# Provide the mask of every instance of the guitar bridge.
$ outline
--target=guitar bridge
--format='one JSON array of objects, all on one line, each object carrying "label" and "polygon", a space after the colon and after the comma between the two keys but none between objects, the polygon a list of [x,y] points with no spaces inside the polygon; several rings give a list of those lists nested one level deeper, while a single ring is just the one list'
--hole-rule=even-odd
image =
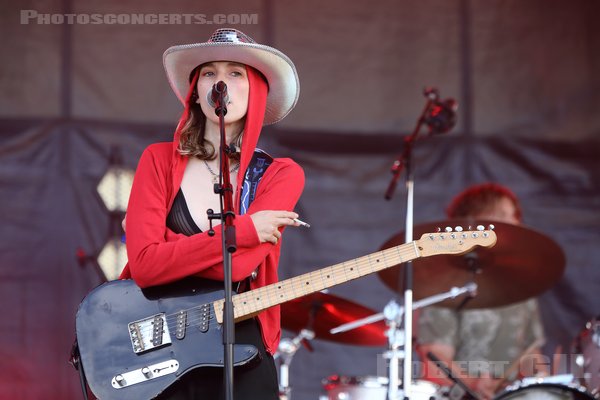
[{"label": "guitar bridge", "polygon": [[162,347],[171,343],[171,338],[169,332],[165,314],[161,313],[144,319],[132,322],[128,324],[130,338],[134,353],[138,354],[155,349],[156,348]]}]

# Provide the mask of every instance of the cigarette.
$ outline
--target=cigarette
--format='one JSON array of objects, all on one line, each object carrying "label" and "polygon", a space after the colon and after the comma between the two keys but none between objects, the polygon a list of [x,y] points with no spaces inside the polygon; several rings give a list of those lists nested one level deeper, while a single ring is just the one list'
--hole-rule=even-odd
[{"label": "cigarette", "polygon": [[300,225],[306,227],[306,228],[310,228],[311,227],[310,224],[307,223],[300,220],[296,218],[292,220],[294,221]]}]

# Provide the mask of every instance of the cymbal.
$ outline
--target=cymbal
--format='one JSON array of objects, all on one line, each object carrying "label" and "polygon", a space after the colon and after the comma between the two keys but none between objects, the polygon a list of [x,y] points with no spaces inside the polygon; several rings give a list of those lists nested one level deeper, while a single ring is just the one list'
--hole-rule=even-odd
[{"label": "cymbal", "polygon": [[375,314],[376,312],[366,307],[334,295],[321,292],[317,292],[288,302],[281,304],[282,327],[286,329],[298,332],[303,329],[311,329],[315,334],[315,338],[347,344],[370,346],[384,346],[388,343],[384,333],[387,328],[386,324],[382,321],[365,325],[349,331],[331,335],[330,330],[340,325]]},{"label": "cymbal", "polygon": [[[492,224],[497,237],[496,246],[489,248],[478,248],[464,256],[440,255],[413,260],[413,299],[418,300],[448,291],[453,287],[460,287],[473,280],[478,286],[477,295],[463,306],[470,309],[499,307],[521,301],[539,295],[548,289],[561,278],[565,267],[565,256],[560,247],[551,239],[543,234],[528,227],[487,220],[457,219],[453,220],[425,223],[414,227],[414,238],[419,239],[423,233],[434,232],[439,228],[462,226],[466,230],[471,226]],[[404,269],[402,264],[378,272],[380,279],[393,291],[403,290]],[[381,248],[384,249],[405,243],[403,232],[392,236]],[[445,307],[456,307],[463,301],[464,295],[454,299],[435,304]],[[478,270],[474,273],[470,263]]]}]

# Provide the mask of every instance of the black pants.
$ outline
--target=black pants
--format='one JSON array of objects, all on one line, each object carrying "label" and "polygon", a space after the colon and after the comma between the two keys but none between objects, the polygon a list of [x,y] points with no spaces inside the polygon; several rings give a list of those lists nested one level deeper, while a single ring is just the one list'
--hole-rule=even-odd
[{"label": "black pants", "polygon": [[[258,324],[254,318],[236,324],[235,335],[236,343],[254,345],[259,351],[260,359],[248,366],[234,368],[234,400],[278,400],[278,389],[277,372],[273,358],[265,349]],[[188,373],[179,381],[157,398],[163,400],[217,400],[225,398],[224,375],[222,368],[212,368],[208,367],[197,369]]]}]

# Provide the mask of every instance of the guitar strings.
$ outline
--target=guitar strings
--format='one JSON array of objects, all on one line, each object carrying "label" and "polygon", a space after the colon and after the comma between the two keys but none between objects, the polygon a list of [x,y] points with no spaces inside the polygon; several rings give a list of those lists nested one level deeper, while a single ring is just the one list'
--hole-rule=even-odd
[{"label": "guitar strings", "polygon": [[[356,259],[352,264],[348,261],[337,264],[330,267],[310,272],[305,275],[318,274],[322,274],[324,270],[329,269],[332,276],[344,271],[346,279],[343,283],[377,271],[373,269],[365,273],[360,272],[361,268],[375,264],[371,259],[378,255],[377,263],[382,259],[385,267],[378,270],[385,269],[397,264],[419,257],[418,254],[411,258],[409,257],[415,253],[413,242],[364,256]],[[186,309],[180,310],[175,313],[165,314],[164,318],[169,331],[173,331],[177,329],[179,317],[179,313],[184,312],[189,316],[185,319],[186,327],[204,322],[209,323],[216,318],[215,304],[224,301],[221,299]],[[296,295],[296,288],[302,294],[302,288],[305,288],[304,281],[302,283],[289,285],[291,290],[295,295],[292,299],[302,297],[319,290],[312,290],[299,296]],[[286,286],[286,281],[268,285],[254,290],[251,292],[264,291],[266,295],[274,287],[279,286],[281,287]],[[208,305],[209,311],[204,320],[204,316],[188,318],[194,310],[200,310]],[[154,330],[154,323],[140,330],[143,336]],[[355,269],[359,271],[360,275],[352,278],[348,278],[348,269],[352,274],[356,274]],[[235,299],[249,292],[245,292],[232,297]],[[237,308],[252,307],[247,304]],[[385,258],[398,257],[398,259],[390,260]],[[299,277],[289,279],[293,282]],[[398,253],[396,256],[392,253]]]},{"label": "guitar strings", "polygon": [[[374,263],[370,259],[379,253],[384,260],[384,263],[389,265],[380,269],[385,269],[408,260],[410,257],[402,257],[401,254],[410,255],[414,254],[414,250],[411,243],[403,245],[358,258],[351,266],[348,261],[329,267],[333,275],[344,271],[347,278],[347,271],[348,267],[356,267],[357,270]],[[210,309],[205,320],[201,317],[186,318],[186,327],[202,322],[211,323],[209,322],[216,318],[216,312],[213,305],[224,300],[220,299],[215,301],[192,307],[186,310],[181,310],[175,313],[165,315],[166,324],[169,331],[176,330],[178,323],[177,319],[180,312],[184,311],[189,314],[192,311],[209,305]],[[385,260],[386,256],[392,256],[393,251],[398,253],[399,259],[390,261]],[[268,292],[265,288],[277,286],[279,284],[273,284],[256,289],[253,292],[264,290]],[[140,331],[144,334],[148,334],[148,331],[153,331],[153,326],[148,326]],[[291,285],[293,293],[297,289],[304,288],[302,284]],[[346,282],[376,271],[371,271],[346,280],[343,282]],[[309,292],[293,298],[302,297],[319,290]],[[322,269],[307,274],[315,274],[324,270]],[[233,297],[241,296],[250,292],[246,292]],[[291,278],[294,280],[299,277]],[[278,283],[281,285],[284,281]],[[263,310],[261,307],[259,312]]]}]

